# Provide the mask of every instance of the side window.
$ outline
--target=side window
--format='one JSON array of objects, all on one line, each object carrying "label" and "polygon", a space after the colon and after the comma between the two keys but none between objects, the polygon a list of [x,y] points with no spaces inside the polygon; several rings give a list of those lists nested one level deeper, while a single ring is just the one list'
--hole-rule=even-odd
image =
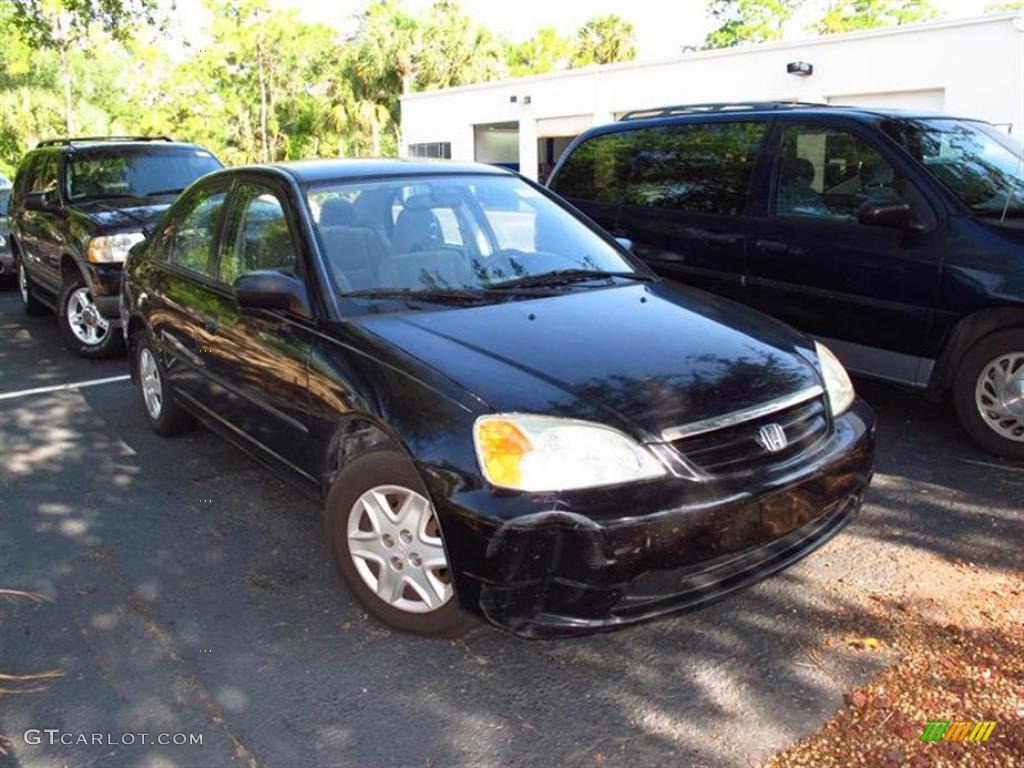
[{"label": "side window", "polygon": [[909,198],[907,181],[872,147],[861,139],[843,130],[826,126],[788,125],[783,130],[774,201],[775,214],[781,216],[797,216],[845,222],[857,222],[857,210],[866,202],[881,204],[897,203]]},{"label": "side window", "polygon": [[290,274],[296,274],[298,260],[283,204],[277,196],[265,188],[254,184],[240,184],[237,189],[219,269],[219,281],[231,285],[243,273],[260,270],[276,270]]},{"label": "side window", "polygon": [[628,172],[631,153],[637,131],[620,131],[596,136],[583,142],[566,158],[554,180],[553,189],[560,195],[567,198],[617,204],[622,200],[625,179]]},{"label": "side window", "polygon": [[32,171],[27,181],[25,193],[29,194],[42,193],[52,194],[58,190],[58,154],[50,152],[39,157],[33,162]]},{"label": "side window", "polygon": [[215,190],[205,189],[195,196],[177,222],[171,226],[166,243],[169,262],[207,276],[213,276],[213,250],[222,218],[227,192],[223,190]]},{"label": "side window", "polygon": [[734,216],[742,214],[746,207],[751,176],[759,148],[766,131],[766,124],[758,122],[716,122],[712,123],[690,123],[637,131],[632,171],[626,193],[626,203],[637,206],[678,210],[694,213]]}]

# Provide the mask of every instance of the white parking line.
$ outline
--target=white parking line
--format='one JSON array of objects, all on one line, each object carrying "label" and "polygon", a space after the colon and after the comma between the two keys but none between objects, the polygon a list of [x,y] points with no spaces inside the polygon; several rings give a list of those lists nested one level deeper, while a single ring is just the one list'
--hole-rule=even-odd
[{"label": "white parking line", "polygon": [[0,400],[4,400],[45,393],[88,387],[129,380],[131,376],[126,374],[107,378],[42,387],[7,393],[0,393]]}]

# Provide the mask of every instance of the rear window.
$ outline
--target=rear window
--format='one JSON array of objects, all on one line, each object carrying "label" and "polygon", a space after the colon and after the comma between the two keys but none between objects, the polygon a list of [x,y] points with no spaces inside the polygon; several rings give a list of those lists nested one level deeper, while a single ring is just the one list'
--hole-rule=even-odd
[{"label": "rear window", "polygon": [[106,150],[93,150],[71,156],[67,170],[67,197],[72,201],[112,198],[143,198],[177,194],[202,176],[222,167],[219,161],[208,151],[196,148],[167,148],[149,147],[133,149],[122,148]]},{"label": "rear window", "polygon": [[739,215],[744,211],[753,167],[767,127],[763,122],[716,122],[712,123],[692,123],[632,130],[598,136],[582,143],[565,162],[554,183],[554,189],[565,197],[706,214]]}]

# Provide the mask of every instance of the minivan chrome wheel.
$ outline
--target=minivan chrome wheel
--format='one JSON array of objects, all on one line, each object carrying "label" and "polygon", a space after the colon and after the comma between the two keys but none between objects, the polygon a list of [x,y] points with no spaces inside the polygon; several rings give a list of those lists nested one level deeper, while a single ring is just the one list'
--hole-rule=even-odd
[{"label": "minivan chrome wheel", "polygon": [[358,497],[349,514],[347,527],[348,547],[355,569],[367,587],[392,608],[411,613],[425,613],[437,610],[450,601],[453,594],[449,569],[441,538],[436,514],[430,501],[417,492],[398,485],[382,485],[371,488]]},{"label": "minivan chrome wheel", "polygon": [[1024,442],[1024,352],[1011,352],[1000,355],[984,366],[978,378],[975,390],[975,398],[978,411],[988,427],[1004,438],[1019,442]]},{"label": "minivan chrome wheel", "polygon": [[110,331],[110,324],[101,314],[93,302],[88,287],[81,287],[73,292],[67,301],[66,310],[66,321],[75,338],[82,343],[91,346],[101,345]]},{"label": "minivan chrome wheel", "polygon": [[163,406],[163,396],[159,370],[155,359],[149,347],[144,347],[141,351],[139,357],[139,380],[145,406],[149,415],[154,421],[159,420]]}]

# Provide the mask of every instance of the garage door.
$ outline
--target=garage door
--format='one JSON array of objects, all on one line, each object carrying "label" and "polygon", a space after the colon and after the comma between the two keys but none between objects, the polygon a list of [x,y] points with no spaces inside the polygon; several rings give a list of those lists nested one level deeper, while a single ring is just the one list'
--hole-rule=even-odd
[{"label": "garage door", "polygon": [[828,103],[838,105],[868,107],[878,108],[907,109],[927,111],[943,111],[945,106],[945,96],[944,89],[935,89],[851,94],[829,97]]}]

